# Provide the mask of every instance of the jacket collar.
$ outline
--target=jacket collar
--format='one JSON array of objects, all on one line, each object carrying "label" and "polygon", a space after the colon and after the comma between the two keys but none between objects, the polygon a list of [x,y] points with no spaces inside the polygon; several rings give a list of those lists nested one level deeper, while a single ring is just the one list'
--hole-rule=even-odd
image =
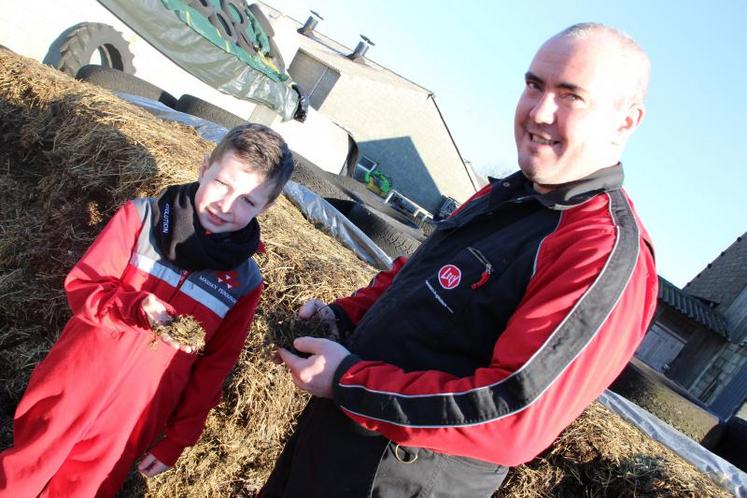
[{"label": "jacket collar", "polygon": [[564,210],[578,205],[601,193],[621,189],[624,176],[622,164],[619,163],[613,166],[601,169],[581,179],[560,185],[554,190],[545,194],[540,194],[534,190],[530,181],[519,171],[501,180],[490,179],[494,184],[490,196],[490,207],[492,208],[509,199],[515,199],[519,197],[523,199],[533,198],[549,209]]}]

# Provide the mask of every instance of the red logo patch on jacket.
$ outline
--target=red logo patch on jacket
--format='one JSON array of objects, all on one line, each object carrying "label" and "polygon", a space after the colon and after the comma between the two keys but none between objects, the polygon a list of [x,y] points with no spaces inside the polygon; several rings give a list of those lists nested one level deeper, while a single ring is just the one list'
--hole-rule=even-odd
[{"label": "red logo patch on jacket", "polygon": [[238,275],[237,271],[231,271],[229,272],[223,272],[217,274],[217,279],[219,283],[224,283],[229,290],[233,287],[241,285],[237,279]]},{"label": "red logo patch on jacket", "polygon": [[448,290],[454,288],[458,286],[461,280],[461,270],[456,266],[451,264],[447,264],[440,269],[438,273],[438,278],[440,283],[443,288]]}]

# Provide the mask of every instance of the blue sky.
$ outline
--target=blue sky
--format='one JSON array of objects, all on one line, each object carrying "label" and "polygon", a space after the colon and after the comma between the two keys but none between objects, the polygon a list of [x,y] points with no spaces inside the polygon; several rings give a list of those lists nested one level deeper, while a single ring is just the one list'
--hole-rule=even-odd
[{"label": "blue sky", "polygon": [[376,44],[368,53],[371,59],[433,91],[461,153],[484,173],[505,174],[516,169],[512,114],[523,85],[523,76],[537,48],[551,35],[572,24],[585,21],[605,22],[629,33],[649,52],[653,67],[645,122],[632,138],[622,159],[626,169],[626,187],[655,243],[659,274],[682,287],[747,229],[747,129],[747,1],[690,2],[676,1],[561,2],[435,1],[267,0],[270,4],[303,22],[312,8],[325,18],[316,29],[353,48],[362,32]]}]

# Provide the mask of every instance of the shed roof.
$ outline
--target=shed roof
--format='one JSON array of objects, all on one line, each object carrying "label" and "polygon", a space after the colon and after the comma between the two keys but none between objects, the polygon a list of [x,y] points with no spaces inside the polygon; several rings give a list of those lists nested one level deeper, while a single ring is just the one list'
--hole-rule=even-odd
[{"label": "shed roof", "polygon": [[685,286],[688,293],[719,305],[719,310],[724,312],[747,285],[747,237],[747,232],[739,237],[726,249],[722,252]]},{"label": "shed roof", "polygon": [[725,338],[730,341],[726,321],[723,315],[714,309],[710,307],[698,298],[687,293],[659,275],[659,291],[658,295],[659,299],[677,311]]}]

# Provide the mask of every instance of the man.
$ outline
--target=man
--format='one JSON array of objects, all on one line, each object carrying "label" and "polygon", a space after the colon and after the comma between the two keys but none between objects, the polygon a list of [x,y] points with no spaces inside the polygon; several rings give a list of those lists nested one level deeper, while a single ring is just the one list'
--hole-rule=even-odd
[{"label": "man", "polygon": [[304,359],[281,349],[280,353],[298,386],[313,395],[263,492],[262,497],[396,497],[409,496],[488,497],[500,485],[509,467],[527,462],[541,452],[612,382],[633,355],[653,315],[658,289],[651,245],[622,187],[620,159],[625,143],[642,120],[650,64],[644,52],[625,34],[599,24],[578,24],[545,42],[531,63],[515,114],[515,133],[520,171],[484,188],[439,227],[409,260],[397,259],[390,271],[380,273],[368,287],[328,306],[314,299],[300,309],[302,319],[316,313],[338,323],[341,344],[319,338],[297,338],[295,348],[312,354]]}]

